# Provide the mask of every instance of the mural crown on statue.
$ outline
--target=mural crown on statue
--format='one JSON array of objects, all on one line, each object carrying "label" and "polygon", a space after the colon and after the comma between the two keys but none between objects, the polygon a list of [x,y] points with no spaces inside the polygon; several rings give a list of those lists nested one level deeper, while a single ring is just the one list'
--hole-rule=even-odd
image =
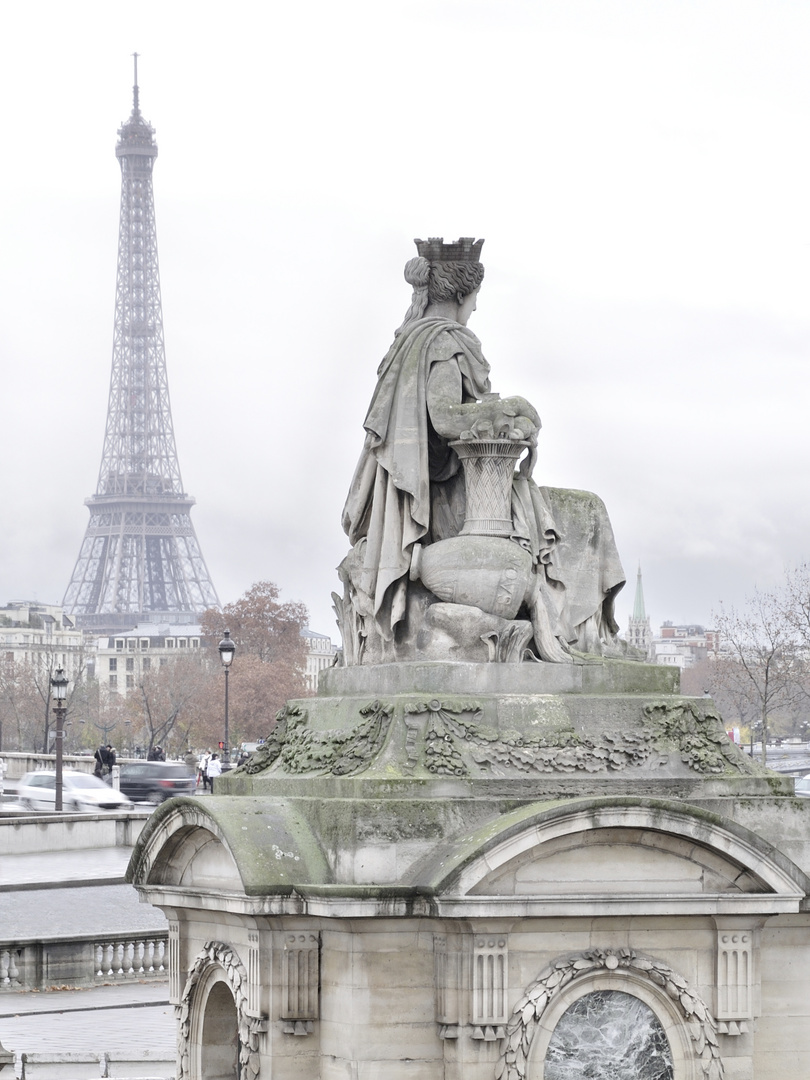
[{"label": "mural crown on statue", "polygon": [[480,261],[481,251],[484,241],[483,239],[477,240],[471,237],[462,237],[454,243],[445,243],[442,237],[431,237],[426,241],[414,238],[419,256],[431,262],[469,262],[476,263]]}]

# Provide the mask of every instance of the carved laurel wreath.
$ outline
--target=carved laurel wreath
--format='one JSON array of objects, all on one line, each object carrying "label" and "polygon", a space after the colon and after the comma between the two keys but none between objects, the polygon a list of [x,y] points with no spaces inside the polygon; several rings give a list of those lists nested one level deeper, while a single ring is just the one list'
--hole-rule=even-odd
[{"label": "carved laurel wreath", "polygon": [[601,970],[610,972],[620,968],[649,980],[664,990],[679,1008],[685,1018],[695,1054],[699,1059],[705,1080],[723,1080],[724,1068],[719,1053],[715,1022],[707,1006],[688,986],[686,981],[665,964],[639,956],[627,948],[617,951],[594,949],[571,958],[557,961],[532,983],[515,1006],[506,1031],[503,1050],[495,1072],[495,1080],[525,1080],[528,1054],[538,1021],[552,1000],[567,984],[579,977]]},{"label": "carved laurel wreath", "polygon": [[242,961],[231,946],[221,942],[209,941],[195,959],[184,988],[181,1002],[178,1044],[179,1066],[178,1080],[187,1080],[190,1074],[189,1063],[189,1046],[191,1003],[195,990],[205,972],[213,965],[221,966],[226,974],[228,984],[233,994],[237,1012],[239,1039],[239,1076],[251,1080],[258,1077],[260,1067],[259,1036],[265,1021],[247,1016],[247,996],[248,976]]}]

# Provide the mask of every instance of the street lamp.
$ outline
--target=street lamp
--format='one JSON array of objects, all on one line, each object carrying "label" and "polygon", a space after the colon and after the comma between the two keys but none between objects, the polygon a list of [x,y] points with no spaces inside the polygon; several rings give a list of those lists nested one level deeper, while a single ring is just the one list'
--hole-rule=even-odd
[{"label": "street lamp", "polygon": [[51,680],[51,690],[54,703],[53,710],[56,717],[56,767],[55,790],[55,811],[61,812],[63,808],[63,757],[64,723],[66,712],[66,700],[68,681],[63,669],[59,666]]},{"label": "street lamp", "polygon": [[229,669],[234,657],[236,646],[230,636],[230,631],[226,629],[223,637],[218,646],[222,665],[225,671],[225,702],[224,725],[224,748],[223,757],[227,756],[226,760],[230,761],[229,719],[228,682]]}]

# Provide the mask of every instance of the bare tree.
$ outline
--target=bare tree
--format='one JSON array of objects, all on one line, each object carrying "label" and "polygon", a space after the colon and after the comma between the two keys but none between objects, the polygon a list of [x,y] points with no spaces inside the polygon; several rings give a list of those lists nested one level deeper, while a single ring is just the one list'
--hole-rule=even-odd
[{"label": "bare tree", "polygon": [[203,658],[189,655],[141,672],[136,682],[135,690],[126,698],[126,708],[133,728],[142,730],[147,753],[157,746],[182,750],[187,744],[191,730],[200,713],[200,704],[208,695],[207,685],[212,677]]},{"label": "bare tree", "polygon": [[5,661],[0,668],[0,749],[8,751],[21,751],[25,749],[33,749],[38,734],[40,716],[38,699],[35,693],[24,664],[12,661]]},{"label": "bare tree", "polygon": [[[18,750],[32,750],[38,747],[44,754],[51,751],[51,733],[55,720],[52,709],[51,681],[57,669],[63,666],[63,652],[55,647],[40,648],[24,661],[6,660],[0,668],[0,747],[8,748],[9,738]],[[66,703],[66,723],[70,722],[78,704],[82,700],[86,663],[83,650],[71,655],[68,673],[70,679]]]},{"label": "bare tree", "polygon": [[801,676],[801,660],[796,647],[795,633],[786,614],[783,593],[756,590],[742,610],[721,608],[714,618],[721,638],[722,657],[717,663],[715,684],[736,703],[740,715],[750,715],[754,726],[761,730],[763,765],[767,759],[767,745],[770,721],[773,714],[792,705],[797,692],[797,683]]}]

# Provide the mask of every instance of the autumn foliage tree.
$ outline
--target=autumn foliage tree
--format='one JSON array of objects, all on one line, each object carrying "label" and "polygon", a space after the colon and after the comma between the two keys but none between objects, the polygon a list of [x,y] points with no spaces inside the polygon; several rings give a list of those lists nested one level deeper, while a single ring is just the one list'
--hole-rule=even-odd
[{"label": "autumn foliage tree", "polygon": [[[211,609],[201,617],[201,629],[208,653],[218,660],[217,647],[225,629],[229,630],[237,648],[229,676],[229,722],[232,742],[235,746],[240,741],[255,741],[267,735],[278,711],[288,699],[308,695],[305,681],[306,647],[302,633],[308,624],[308,612],[304,604],[289,601],[281,602],[279,587],[269,581],[256,582],[239,600],[225,606],[221,612]],[[207,730],[212,743],[221,738],[222,686],[214,694]]]}]

